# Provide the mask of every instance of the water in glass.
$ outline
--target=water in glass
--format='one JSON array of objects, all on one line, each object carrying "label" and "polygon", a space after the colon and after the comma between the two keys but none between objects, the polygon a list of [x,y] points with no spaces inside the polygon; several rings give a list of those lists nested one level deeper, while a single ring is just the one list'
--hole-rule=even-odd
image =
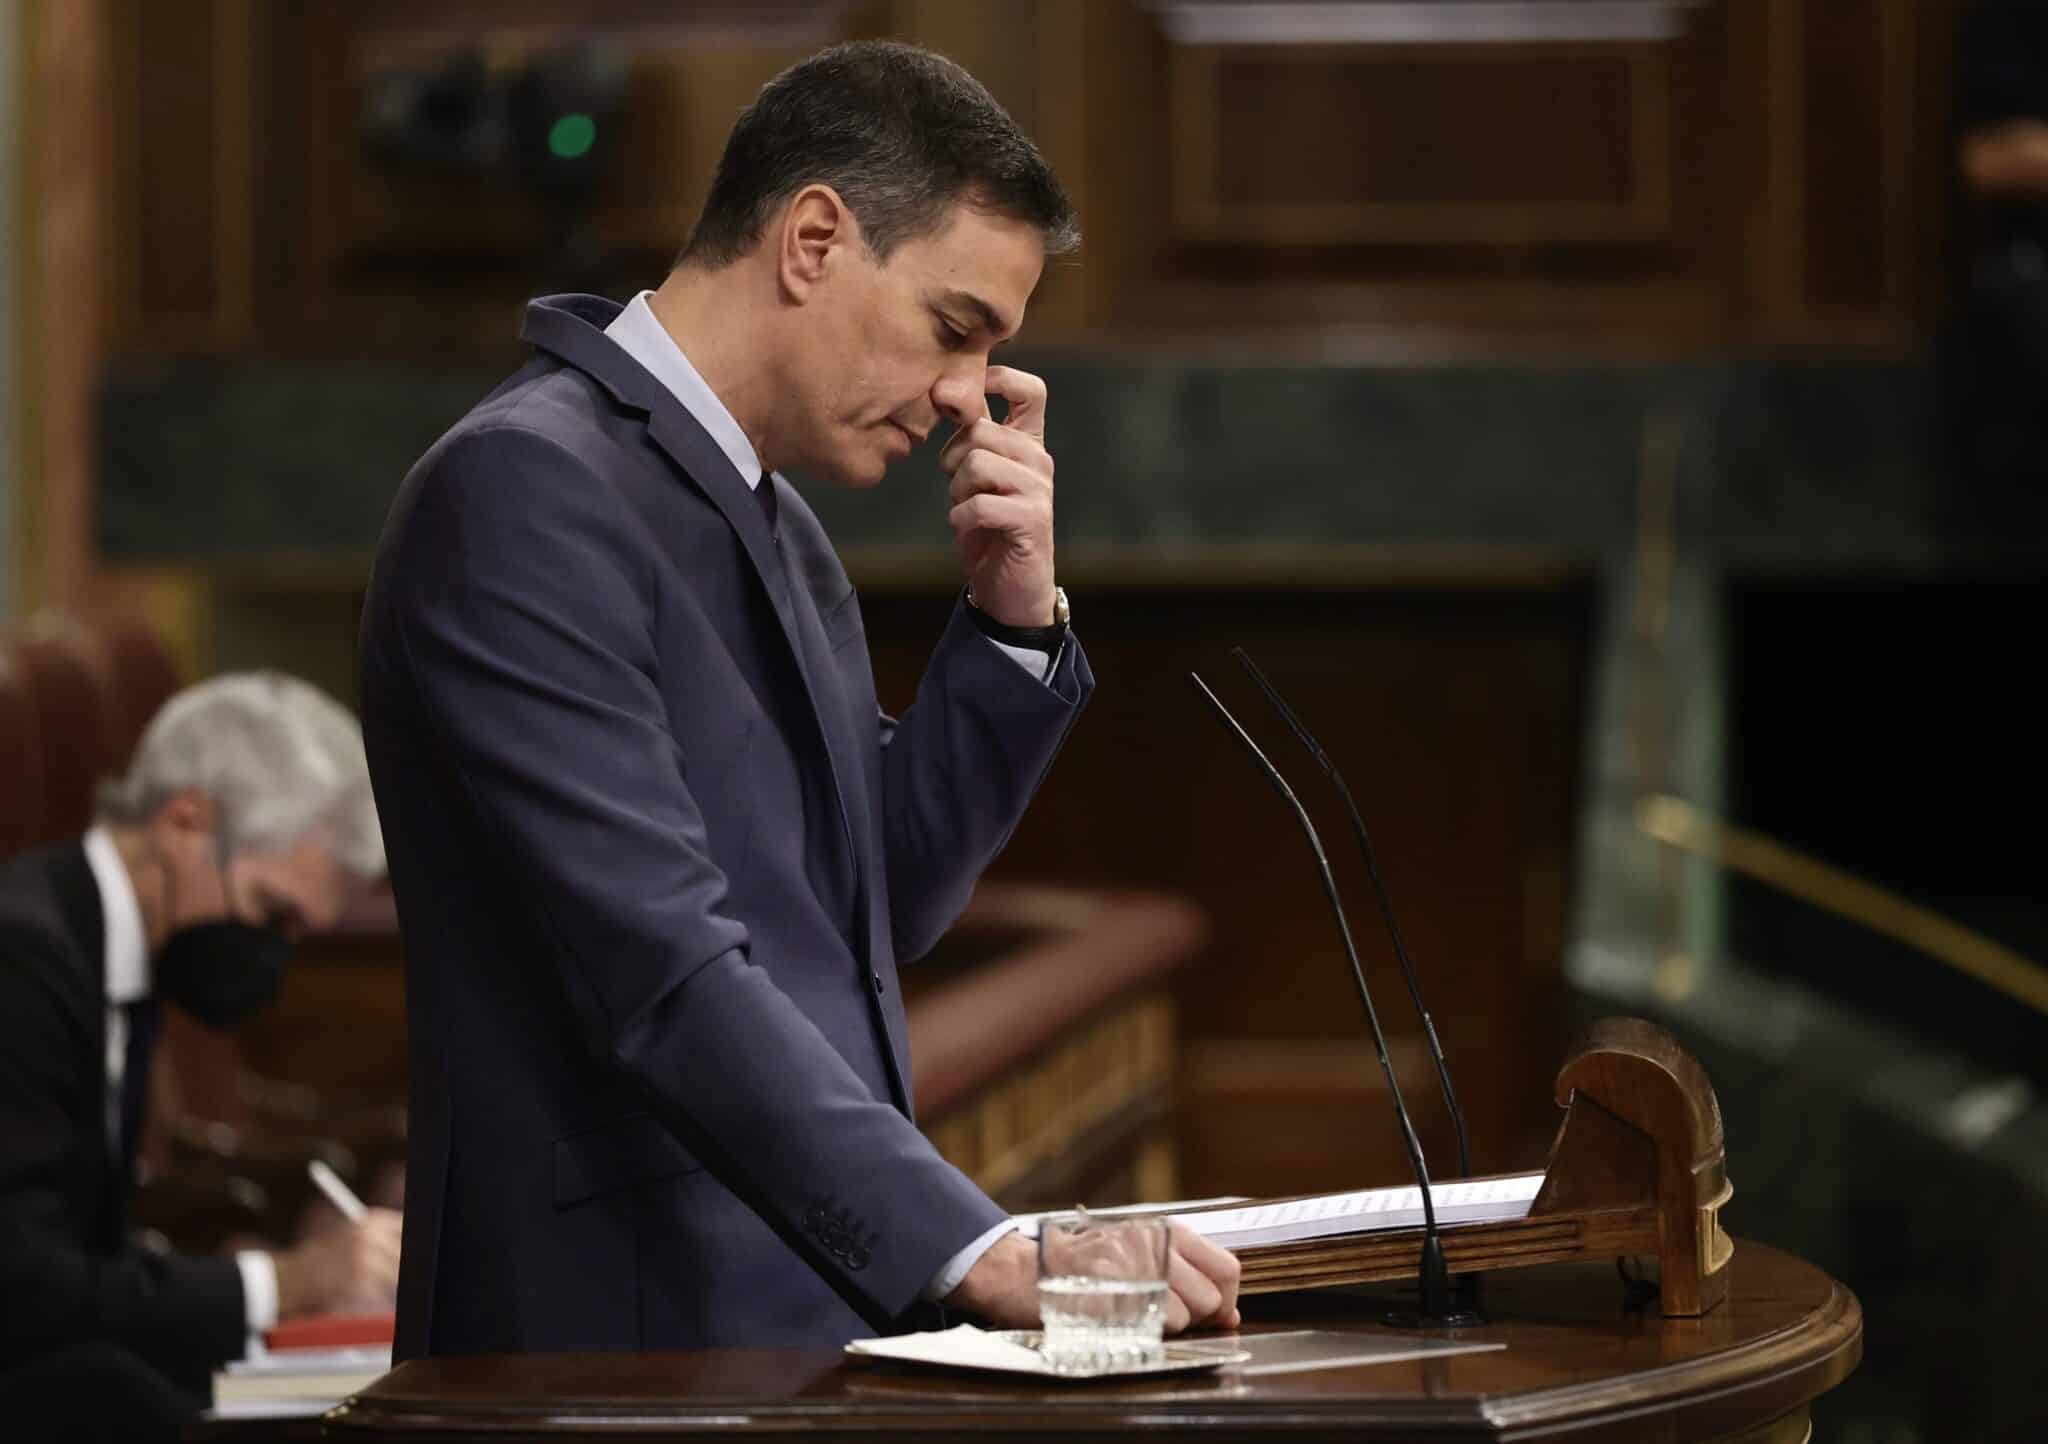
[{"label": "water in glass", "polygon": [[1159,1218],[1107,1219],[1079,1214],[1055,1216],[1042,1224],[1039,1295],[1042,1330],[1041,1349],[1049,1364],[1061,1373],[1090,1373],[1148,1362],[1159,1358],[1166,1309],[1168,1240],[1165,1222]]}]

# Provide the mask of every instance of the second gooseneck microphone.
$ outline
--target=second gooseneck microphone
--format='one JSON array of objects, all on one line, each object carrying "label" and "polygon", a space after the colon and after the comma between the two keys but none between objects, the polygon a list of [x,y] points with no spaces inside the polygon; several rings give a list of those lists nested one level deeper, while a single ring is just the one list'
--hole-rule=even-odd
[{"label": "second gooseneck microphone", "polygon": [[1445,1054],[1420,989],[1419,982],[1394,915],[1389,895],[1378,868],[1369,835],[1351,792],[1338,769],[1310,731],[1242,647],[1236,647],[1230,652],[1266,696],[1269,702],[1310,753],[1338,793],[1346,809],[1396,955],[1409,995],[1421,1022],[1456,1135],[1461,1176],[1470,1177],[1473,1173],[1466,1123],[1452,1083]]},{"label": "second gooseneck microphone", "polygon": [[[1242,646],[1230,651],[1307,750],[1334,787],[1345,807],[1411,1000],[1419,1018],[1455,1132],[1461,1177],[1474,1176],[1465,1119],[1451,1077],[1448,1062],[1421,991],[1418,976],[1407,950],[1361,814],[1341,773],[1312,733]],[[1476,1317],[1479,1309],[1479,1275],[1469,1273],[1456,1280],[1456,1303],[1458,1310]]]},{"label": "second gooseneck microphone", "polygon": [[1389,1057],[1386,1041],[1358,956],[1328,857],[1309,815],[1284,777],[1197,673],[1189,673],[1193,683],[1251,755],[1294,812],[1310,844],[1367,1017],[1370,1030],[1422,1200],[1424,1228],[1420,1274],[1420,1323],[1429,1326],[1460,1325],[1473,1321],[1455,1310],[1425,1159]]}]

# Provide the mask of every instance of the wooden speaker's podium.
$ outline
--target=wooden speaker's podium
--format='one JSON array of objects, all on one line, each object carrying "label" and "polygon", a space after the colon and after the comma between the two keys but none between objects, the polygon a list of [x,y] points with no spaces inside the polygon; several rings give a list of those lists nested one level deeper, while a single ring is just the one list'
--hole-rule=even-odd
[{"label": "wooden speaker's podium", "polygon": [[[1657,1261],[1660,1285],[1656,1307],[1666,1317],[1699,1317],[1725,1300],[1733,1245],[1720,1227],[1719,1212],[1731,1197],[1719,1105],[1704,1072],[1667,1031],[1640,1019],[1616,1018],[1597,1022],[1571,1050],[1556,1079],[1556,1101],[1566,1111],[1543,1174],[1517,1176],[1541,1183],[1526,1216],[1507,1221],[1446,1226],[1441,1231],[1446,1262],[1454,1275],[1590,1259],[1647,1258]],[[1252,1294],[1399,1279],[1416,1275],[1423,1230],[1407,1227],[1240,1250],[1244,1291]]]},{"label": "wooden speaker's podium", "polygon": [[[762,1349],[430,1359],[408,1362],[324,1417],[326,1438],[431,1440],[618,1435],[650,1440],[728,1434],[804,1440],[985,1435],[1079,1441],[1156,1428],[1215,1436],[1395,1440],[1804,1441],[1810,1401],[1845,1378],[1861,1357],[1861,1314],[1854,1296],[1815,1267],[1767,1247],[1728,1239],[1718,1214],[1730,1196],[1718,1108],[1704,1072],[1661,1028],[1623,1018],[1598,1024],[1568,1057],[1557,1080],[1565,1118],[1527,1218],[1444,1228],[1445,1255],[1455,1273],[1484,1273],[1487,1322],[1456,1337],[1505,1345],[1504,1350],[1256,1377],[1225,1373],[1134,1383],[1038,1384],[848,1362],[835,1353]],[[1415,1271],[1421,1232],[1410,1228],[1244,1249],[1246,1332],[1310,1327],[1378,1332]],[[1655,1301],[1631,1300],[1617,1259],[1654,1260],[1663,1291]]]}]

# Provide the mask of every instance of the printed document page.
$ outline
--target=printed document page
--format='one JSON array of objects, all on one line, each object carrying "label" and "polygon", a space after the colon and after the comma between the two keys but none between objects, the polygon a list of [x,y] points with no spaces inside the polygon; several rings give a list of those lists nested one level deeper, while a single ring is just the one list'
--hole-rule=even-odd
[{"label": "printed document page", "polygon": [[[1424,1221],[1420,1189],[1412,1185],[1325,1195],[1179,1215],[1181,1222],[1228,1248],[1300,1241],[1362,1231],[1420,1226]],[[1526,1217],[1546,1175],[1535,1173],[1431,1185],[1438,1225],[1509,1221]]]}]

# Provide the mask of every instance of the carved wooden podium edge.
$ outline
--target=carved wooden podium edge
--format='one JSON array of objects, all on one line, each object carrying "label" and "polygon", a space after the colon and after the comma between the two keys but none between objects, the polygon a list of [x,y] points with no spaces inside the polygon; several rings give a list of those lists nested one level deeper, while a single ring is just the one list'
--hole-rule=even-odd
[{"label": "carved wooden podium edge", "polygon": [[[1655,1256],[1661,1267],[1661,1312],[1667,1316],[1699,1316],[1725,1300],[1733,1245],[1720,1226],[1719,1211],[1731,1197],[1720,1108],[1703,1069],[1666,1030],[1642,1019],[1614,1018],[1597,1021],[1570,1049],[1556,1078],[1555,1099],[1566,1110],[1529,1215],[1513,1221],[1444,1225],[1439,1230],[1448,1267],[1455,1274],[1627,1255]],[[1241,1291],[1248,1294],[1396,1280],[1418,1275],[1423,1229],[1412,1227],[1240,1248]]]}]

